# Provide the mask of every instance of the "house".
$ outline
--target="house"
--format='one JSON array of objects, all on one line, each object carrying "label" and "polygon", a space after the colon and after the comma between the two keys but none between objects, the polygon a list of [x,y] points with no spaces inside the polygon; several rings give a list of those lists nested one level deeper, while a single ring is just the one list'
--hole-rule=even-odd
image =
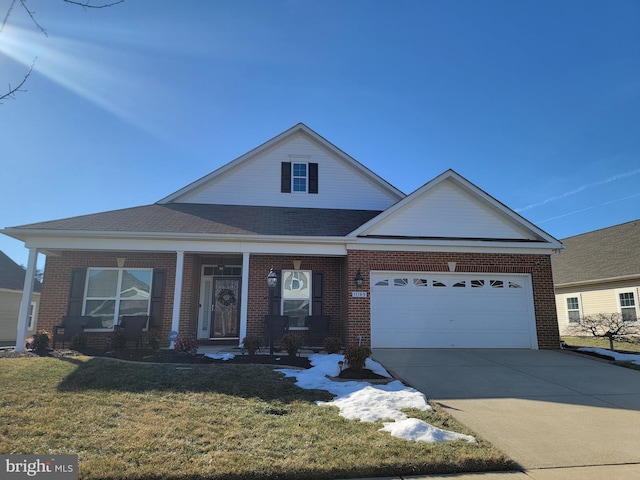
[{"label": "house", "polygon": [[[0,250],[0,345],[15,345],[17,336],[17,326],[25,279],[25,269],[16,263]],[[41,285],[38,280],[34,280],[34,292],[29,303],[30,307],[27,313],[27,334],[32,335],[36,331],[37,323],[38,305],[39,307]]]},{"label": "house", "polygon": [[[359,343],[377,348],[400,347],[559,348],[559,340],[551,268],[551,255],[562,247],[561,243],[452,170],[447,170],[408,196],[303,124],[298,124],[231,162],[151,205],[8,228],[2,232],[25,242],[31,257],[38,251],[46,255],[46,277],[42,293],[41,321],[47,329],[67,314],[96,316],[100,323],[90,330],[90,341],[103,341],[122,315],[150,314],[149,328],[159,333],[165,344],[178,333],[193,333],[201,342],[241,342],[245,336],[265,336],[265,314],[289,316],[289,329],[306,335],[306,317],[329,316],[331,336],[339,336],[346,345]],[[267,277],[272,269],[278,283],[272,288],[267,287]]]},{"label": "house", "polygon": [[553,257],[553,268],[559,326],[561,334],[567,334],[572,324],[578,324],[583,316],[605,313],[621,313],[628,321],[637,322],[640,317],[640,219],[629,222],[567,238],[562,240],[566,248],[561,254]]}]

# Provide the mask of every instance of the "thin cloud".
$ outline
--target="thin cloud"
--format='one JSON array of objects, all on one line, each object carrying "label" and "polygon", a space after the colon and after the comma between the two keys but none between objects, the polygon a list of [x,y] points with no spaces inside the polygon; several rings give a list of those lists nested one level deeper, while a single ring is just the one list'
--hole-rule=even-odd
[{"label": "thin cloud", "polygon": [[520,208],[514,210],[519,213],[559,200],[563,199],[591,188],[607,184],[617,180],[629,177],[640,173],[640,168],[628,172],[612,176],[604,180],[584,185],[570,191],[557,195],[536,203]]},{"label": "thin cloud", "polygon": [[605,202],[567,213],[553,217],[536,222],[536,224],[539,224],[555,220],[594,209],[603,206],[615,203],[622,201],[640,196],[640,192],[634,194],[623,197]]}]

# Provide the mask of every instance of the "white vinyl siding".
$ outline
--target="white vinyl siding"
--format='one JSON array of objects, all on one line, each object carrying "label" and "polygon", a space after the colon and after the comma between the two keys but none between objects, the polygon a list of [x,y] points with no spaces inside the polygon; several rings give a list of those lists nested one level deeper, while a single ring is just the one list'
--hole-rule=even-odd
[{"label": "white vinyl siding", "polygon": [[[257,205],[291,207],[324,208],[376,210],[384,210],[399,200],[393,195],[311,139],[305,134],[297,133],[286,140],[268,149],[192,192],[179,198],[180,203],[194,203],[238,205]],[[309,162],[318,163],[320,172],[320,187],[318,195],[287,195],[281,193],[281,162],[296,162],[295,158],[306,157]]]},{"label": "white vinyl siding", "polygon": [[408,204],[401,210],[391,215],[366,231],[366,235],[385,235],[396,236],[400,235],[420,237],[451,238],[497,238],[531,240],[535,238],[530,232],[491,205],[480,201],[476,196],[472,195],[453,180],[449,179],[434,187]]},{"label": "white vinyl siding", "polygon": [[622,313],[619,294],[621,293],[630,292],[634,293],[635,307],[640,319],[640,312],[638,312],[638,295],[640,287],[636,281],[627,281],[607,285],[607,289],[599,285],[586,286],[582,288],[562,289],[557,289],[556,294],[556,302],[560,335],[567,335],[571,333],[568,329],[571,325],[568,319],[568,315],[566,298],[571,297],[579,297],[581,316],[593,315],[601,313]]}]

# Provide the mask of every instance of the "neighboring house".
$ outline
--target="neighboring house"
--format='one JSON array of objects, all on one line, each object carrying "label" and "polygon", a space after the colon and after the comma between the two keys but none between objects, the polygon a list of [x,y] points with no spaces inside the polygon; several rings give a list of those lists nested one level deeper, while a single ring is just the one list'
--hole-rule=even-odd
[{"label": "neighboring house", "polygon": [[[17,264],[0,250],[0,345],[15,344],[17,336],[17,325],[25,278],[25,269]],[[34,280],[34,292],[30,306],[27,325],[28,331],[28,335],[34,334],[37,326],[38,305],[39,307],[41,285],[39,281]]]},{"label": "neighboring house", "polygon": [[[151,315],[150,328],[159,332],[166,345],[170,332],[189,333],[206,342],[241,342],[246,335],[265,337],[265,314],[288,314],[290,329],[306,335],[306,316],[330,316],[330,333],[348,343],[378,347],[476,347],[559,348],[559,341],[551,267],[551,254],[562,247],[561,243],[450,169],[407,196],[303,124],[298,124],[244,155],[152,205],[8,228],[2,232],[25,242],[32,256],[40,252],[47,256],[41,310],[42,328],[49,328],[67,314],[98,316],[101,324],[91,332],[93,341],[101,341],[125,313]],[[267,276],[272,268],[279,279],[276,288],[267,287]]]},{"label": "neighboring house", "polygon": [[561,254],[553,257],[553,268],[559,326],[561,334],[567,334],[572,324],[577,324],[583,316],[601,313],[621,313],[628,321],[637,322],[640,317],[640,220],[629,222],[567,238],[562,240],[566,248]]}]

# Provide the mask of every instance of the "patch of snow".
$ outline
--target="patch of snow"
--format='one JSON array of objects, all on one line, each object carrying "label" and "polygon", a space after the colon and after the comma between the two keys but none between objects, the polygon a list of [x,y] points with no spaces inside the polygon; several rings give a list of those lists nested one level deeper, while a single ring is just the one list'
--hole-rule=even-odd
[{"label": "patch of snow", "polygon": [[[277,370],[286,376],[296,378],[296,385],[301,388],[326,390],[336,396],[331,402],[316,402],[322,406],[336,406],[344,418],[370,422],[389,419],[395,422],[385,423],[381,431],[387,431],[393,436],[411,441],[438,442],[463,439],[472,442],[476,442],[473,437],[439,429],[417,419],[410,418],[400,410],[407,408],[413,408],[425,411],[432,411],[432,407],[428,405],[427,400],[421,392],[406,386],[401,381],[393,381],[385,385],[373,385],[368,382],[360,381],[336,382],[327,377],[337,377],[340,372],[338,362],[344,362],[344,356],[337,354],[314,354],[309,357],[312,368],[304,370],[282,369]],[[380,375],[392,378],[380,364],[369,359],[365,366]]]},{"label": "patch of snow", "polygon": [[235,355],[232,353],[210,353],[203,355],[206,357],[214,359],[219,360],[227,361],[233,359]]},{"label": "patch of snow", "polygon": [[388,432],[393,436],[413,441],[434,442],[440,442],[460,440],[465,440],[471,443],[477,443],[474,437],[437,428],[421,420],[413,418],[408,418],[403,420],[388,423],[384,423],[384,427],[379,430]]},{"label": "patch of snow", "polygon": [[581,347],[576,350],[580,351],[596,353],[601,355],[605,355],[613,358],[617,361],[630,362],[636,365],[640,365],[640,354],[628,354],[620,353],[606,349],[586,347]]}]

